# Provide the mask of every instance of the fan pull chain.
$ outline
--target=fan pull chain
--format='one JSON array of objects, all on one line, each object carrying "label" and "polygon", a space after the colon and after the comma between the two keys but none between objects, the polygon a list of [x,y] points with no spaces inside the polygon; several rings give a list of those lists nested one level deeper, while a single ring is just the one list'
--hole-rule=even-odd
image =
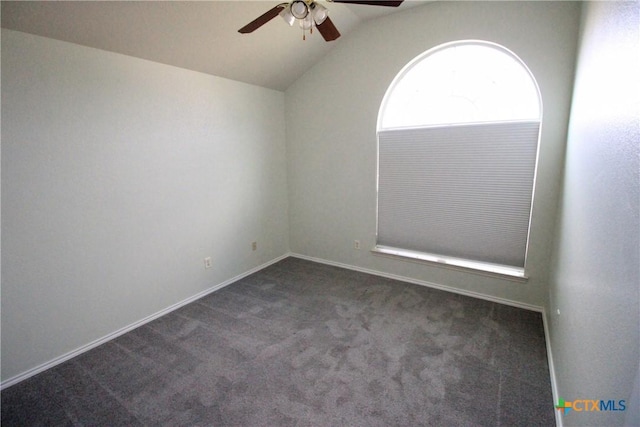
[{"label": "fan pull chain", "polygon": [[[306,31],[303,27],[303,41],[306,41]],[[312,25],[309,29],[309,34],[312,34],[313,32],[313,27]]]}]

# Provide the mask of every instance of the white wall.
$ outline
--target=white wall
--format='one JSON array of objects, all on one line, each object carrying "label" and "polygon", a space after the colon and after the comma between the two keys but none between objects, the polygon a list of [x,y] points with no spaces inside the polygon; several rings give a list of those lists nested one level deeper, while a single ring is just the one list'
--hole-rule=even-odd
[{"label": "white wall", "polygon": [[[121,55],[16,32],[2,30],[2,377],[4,381],[289,252],[283,93]],[[213,269],[204,270],[203,257],[213,257]],[[258,241],[258,252],[250,251],[253,240]]]},{"label": "white wall", "polygon": [[[286,108],[291,250],[300,254],[379,271],[536,306],[543,306],[547,299],[548,265],[560,184],[579,24],[580,4],[565,2],[435,2],[369,22],[343,38],[327,56],[286,91]],[[379,107],[386,90],[398,72],[411,60],[425,51],[442,43],[466,39],[480,39],[498,43],[513,51],[528,65],[539,84],[544,106],[539,168],[535,196],[528,267],[529,281],[523,284],[406,261],[383,258],[367,251],[375,245],[376,219],[376,123]],[[354,239],[362,241],[363,250],[353,250]]]},{"label": "white wall", "polygon": [[563,198],[559,212],[557,246],[554,271],[550,283],[550,335],[559,395],[567,401],[578,399],[627,400],[627,412],[569,412],[564,418],[564,425],[624,425],[640,425],[640,403],[637,392],[640,355],[640,128],[640,2],[631,2],[603,2],[585,3],[582,20],[581,37],[569,132]]}]

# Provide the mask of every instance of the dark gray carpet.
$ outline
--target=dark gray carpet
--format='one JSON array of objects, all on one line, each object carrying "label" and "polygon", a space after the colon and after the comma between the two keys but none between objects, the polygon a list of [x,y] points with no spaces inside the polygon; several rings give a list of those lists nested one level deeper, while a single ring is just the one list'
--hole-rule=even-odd
[{"label": "dark gray carpet", "polygon": [[71,360],[1,392],[2,426],[55,425],[288,426],[550,426],[555,425],[541,314],[494,303],[293,258],[289,258],[263,270]]}]

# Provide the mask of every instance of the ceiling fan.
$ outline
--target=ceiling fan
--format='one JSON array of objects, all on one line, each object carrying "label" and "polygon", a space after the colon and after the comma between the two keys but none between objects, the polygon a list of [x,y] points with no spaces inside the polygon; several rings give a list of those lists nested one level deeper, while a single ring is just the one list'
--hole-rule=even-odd
[{"label": "ceiling fan", "polygon": [[[306,38],[305,34],[307,30],[311,33],[316,27],[326,41],[331,41],[336,39],[341,36],[339,32],[328,16],[328,10],[322,5],[314,0],[293,0],[287,3],[280,3],[237,31],[240,33],[251,33],[279,15],[292,27],[296,22],[303,30],[303,39]],[[396,1],[374,0],[328,0],[337,3],[341,3],[367,5],[397,7],[404,1],[402,0]]]}]

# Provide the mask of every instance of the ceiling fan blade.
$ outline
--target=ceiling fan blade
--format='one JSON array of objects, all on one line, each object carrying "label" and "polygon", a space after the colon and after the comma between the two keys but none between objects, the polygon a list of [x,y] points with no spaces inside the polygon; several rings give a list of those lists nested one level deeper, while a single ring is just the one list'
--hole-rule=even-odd
[{"label": "ceiling fan blade", "polygon": [[322,23],[315,26],[326,41],[331,41],[335,40],[340,37],[340,33],[332,22],[328,16]]},{"label": "ceiling fan blade", "polygon": [[251,33],[271,20],[276,17],[287,4],[283,3],[276,6],[265,13],[237,31],[240,33]]},{"label": "ceiling fan blade", "polygon": [[383,6],[394,7],[399,7],[403,0],[396,1],[378,0],[332,0],[333,2],[338,3],[358,4],[365,5]]}]

